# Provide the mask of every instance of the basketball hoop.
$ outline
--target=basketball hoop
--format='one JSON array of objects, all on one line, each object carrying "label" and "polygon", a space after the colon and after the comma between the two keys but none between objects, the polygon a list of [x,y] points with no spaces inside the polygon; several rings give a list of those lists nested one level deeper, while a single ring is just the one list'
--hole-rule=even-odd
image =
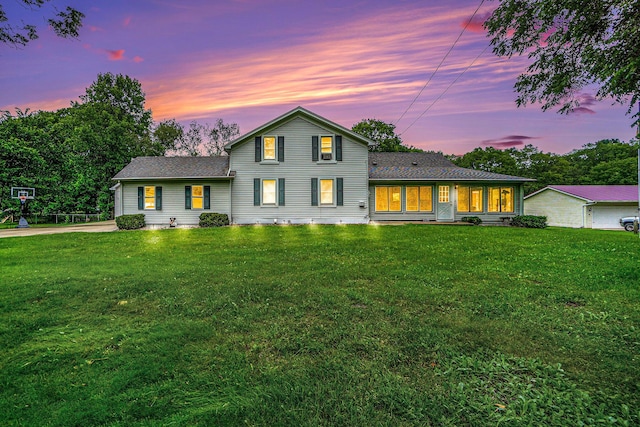
[{"label": "basketball hoop", "polygon": [[11,187],[11,197],[20,201],[20,211],[21,216],[17,228],[28,228],[29,226],[27,221],[25,218],[28,212],[28,200],[33,200],[35,197],[35,188],[25,187]]}]

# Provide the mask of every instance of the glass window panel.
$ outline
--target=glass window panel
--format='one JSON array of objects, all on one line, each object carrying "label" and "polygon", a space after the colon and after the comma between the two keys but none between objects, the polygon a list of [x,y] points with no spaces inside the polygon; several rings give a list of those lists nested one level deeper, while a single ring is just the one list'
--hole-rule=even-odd
[{"label": "glass window panel", "polygon": [[276,204],[276,180],[262,180],[263,188],[263,204]]},{"label": "glass window panel", "polygon": [[491,212],[500,212],[500,188],[498,187],[493,187],[489,188],[489,202],[488,211]]},{"label": "glass window panel", "polygon": [[321,179],[320,182],[321,195],[320,204],[333,204],[333,179]]},{"label": "glass window panel", "polygon": [[388,198],[388,187],[381,186],[377,186],[375,190],[375,201],[376,211],[389,211]]},{"label": "glass window panel", "polygon": [[470,212],[483,212],[483,192],[481,187],[470,188]]},{"label": "glass window panel", "polygon": [[504,188],[504,186],[501,190],[501,212],[514,212],[514,195],[513,188],[510,187]]},{"label": "glass window panel", "polygon": [[458,189],[458,211],[461,212],[468,212],[469,210],[469,187],[467,186],[459,186]]},{"label": "glass window panel", "polygon": [[406,211],[418,211],[419,209],[418,201],[419,193],[419,187],[406,187]]},{"label": "glass window panel", "polygon": [[322,137],[321,138],[321,153],[332,153],[332,145],[333,137],[329,136],[324,136]]},{"label": "glass window panel", "polygon": [[390,199],[389,204],[389,211],[401,211],[401,187],[397,186],[398,187],[390,187],[389,192]]},{"label": "glass window panel", "polygon": [[192,186],[192,197],[202,197],[203,195],[203,186]]},{"label": "glass window panel", "polygon": [[420,189],[420,211],[433,211],[432,202],[432,187],[428,186],[421,186]]},{"label": "glass window panel", "polygon": [[192,208],[195,209],[203,209],[203,198],[193,198],[192,201]]},{"label": "glass window panel", "polygon": [[145,209],[155,209],[155,187],[153,186],[145,186]]},{"label": "glass window panel", "polygon": [[276,158],[276,138],[272,136],[267,136],[263,138],[264,150],[264,156],[263,156],[265,160],[275,160]]},{"label": "glass window panel", "polygon": [[449,203],[449,186],[439,186],[439,202],[442,203]]}]

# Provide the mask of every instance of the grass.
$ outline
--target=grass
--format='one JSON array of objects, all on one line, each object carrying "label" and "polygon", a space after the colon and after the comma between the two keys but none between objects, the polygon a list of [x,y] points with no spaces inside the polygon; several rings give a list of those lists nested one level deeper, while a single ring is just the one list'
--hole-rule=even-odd
[{"label": "grass", "polygon": [[501,227],[401,226],[345,226],[255,227],[52,235],[0,239],[0,411],[4,425],[98,426],[215,425],[286,426],[373,425],[637,425],[640,421],[640,297],[640,241],[631,233],[561,229],[532,230]]}]

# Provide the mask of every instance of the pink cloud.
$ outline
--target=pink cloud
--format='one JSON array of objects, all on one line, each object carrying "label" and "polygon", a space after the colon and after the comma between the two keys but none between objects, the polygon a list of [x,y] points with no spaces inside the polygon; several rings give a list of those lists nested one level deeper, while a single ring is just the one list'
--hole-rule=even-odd
[{"label": "pink cloud", "polygon": [[460,23],[460,26],[468,31],[478,33],[484,33],[485,31],[484,27],[484,23],[490,16],[492,12],[487,12],[483,14],[477,14],[470,20],[465,20]]},{"label": "pink cloud", "polygon": [[135,56],[133,59],[134,62],[139,63],[144,61],[144,59],[143,58],[139,56]]},{"label": "pink cloud", "polygon": [[94,32],[105,31],[101,28],[96,26],[90,25],[89,24],[88,29],[92,32]]},{"label": "pink cloud", "polygon": [[125,50],[124,49],[120,49],[118,50],[105,50],[105,51],[108,55],[108,59],[112,61],[124,60],[124,54]]},{"label": "pink cloud", "polygon": [[125,18],[123,21],[123,25],[124,27],[128,27],[130,25],[132,17],[130,16],[126,17]]}]

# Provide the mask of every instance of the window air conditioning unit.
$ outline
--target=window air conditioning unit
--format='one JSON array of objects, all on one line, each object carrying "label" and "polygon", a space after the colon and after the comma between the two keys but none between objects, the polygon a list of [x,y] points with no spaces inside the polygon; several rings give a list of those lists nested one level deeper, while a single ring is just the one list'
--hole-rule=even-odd
[{"label": "window air conditioning unit", "polygon": [[330,153],[322,153],[321,155],[321,159],[324,160],[331,160],[332,158],[332,154]]}]

